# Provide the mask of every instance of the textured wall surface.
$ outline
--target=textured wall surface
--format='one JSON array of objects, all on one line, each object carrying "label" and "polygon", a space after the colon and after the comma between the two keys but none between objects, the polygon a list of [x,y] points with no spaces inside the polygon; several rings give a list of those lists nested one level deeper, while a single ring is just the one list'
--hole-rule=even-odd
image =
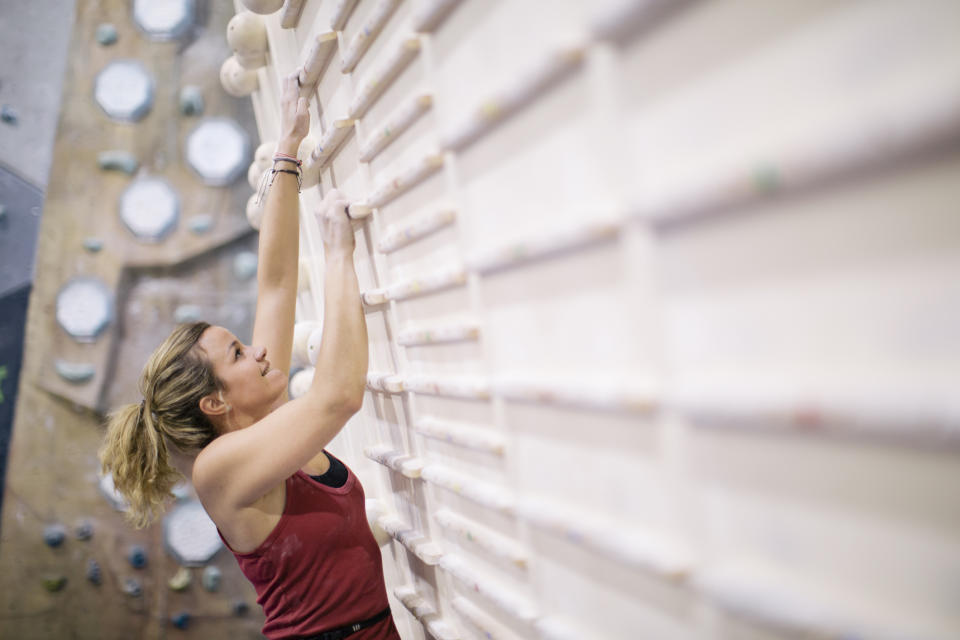
[{"label": "textured wall surface", "polygon": [[393,611],[405,638],[768,638],[795,637],[956,638],[960,633],[960,526],[957,375],[960,365],[960,4],[949,2],[578,1],[308,0],[298,20],[265,15],[269,51],[252,98],[263,143],[278,136],[278,82],[318,51],[312,117],[302,204],[302,258],[306,266],[298,322],[322,318],[322,248],[311,212],[332,185],[371,211],[357,231],[357,260],[371,344],[369,392],[363,408],[330,447],[356,469],[392,538],[383,547]]}]

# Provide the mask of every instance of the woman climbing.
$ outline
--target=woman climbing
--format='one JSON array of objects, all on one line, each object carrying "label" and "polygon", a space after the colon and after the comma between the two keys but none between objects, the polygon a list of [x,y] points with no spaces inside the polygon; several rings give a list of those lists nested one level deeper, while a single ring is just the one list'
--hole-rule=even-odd
[{"label": "woman climbing", "polygon": [[324,247],[324,334],[311,387],[302,397],[289,401],[287,387],[293,336],[299,246],[298,147],[310,128],[306,99],[298,98],[297,72],[284,79],[281,112],[281,131],[259,236],[258,292],[252,345],[244,345],[226,328],[196,322],[178,327],[152,354],[140,378],[143,401],[112,413],[100,456],[104,472],[112,473],[115,486],[129,501],[129,517],[138,528],[157,518],[180,475],[171,464],[168,443],[193,456],[192,481],[200,500],[257,593],[267,618],[262,633],[271,640],[293,638],[371,640],[400,640],[388,607],[380,551],[366,522],[364,492],[354,473],[323,449],[362,405],[368,356],[366,328],[353,261],[354,234],[344,201],[335,189],[327,193],[317,214]]}]

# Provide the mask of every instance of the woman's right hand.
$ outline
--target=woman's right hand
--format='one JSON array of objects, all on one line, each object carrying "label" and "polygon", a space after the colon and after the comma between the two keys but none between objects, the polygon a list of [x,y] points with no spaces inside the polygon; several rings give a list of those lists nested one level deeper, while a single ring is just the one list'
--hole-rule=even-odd
[{"label": "woman's right hand", "polygon": [[351,221],[346,212],[346,208],[349,203],[337,189],[331,189],[324,197],[316,214],[325,251],[328,255],[337,252],[351,254],[355,247],[355,240],[354,231]]},{"label": "woman's right hand", "polygon": [[307,98],[299,96],[299,85],[298,80],[299,68],[291,74],[285,77],[282,82],[282,90],[280,114],[281,119],[280,134],[277,150],[288,155],[296,156],[300,144],[309,132],[310,124],[310,117],[308,111],[308,102]]}]

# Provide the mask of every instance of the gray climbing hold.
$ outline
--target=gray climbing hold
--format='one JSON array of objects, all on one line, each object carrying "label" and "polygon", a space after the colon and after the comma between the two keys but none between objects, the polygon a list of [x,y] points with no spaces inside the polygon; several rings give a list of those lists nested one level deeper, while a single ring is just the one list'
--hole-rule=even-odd
[{"label": "gray climbing hold", "polygon": [[189,624],[190,620],[190,614],[187,612],[179,612],[171,617],[171,623],[176,627],[180,629],[186,629]]},{"label": "gray climbing hold", "polygon": [[90,582],[96,585],[101,584],[102,576],[100,567],[96,560],[90,559],[87,564],[86,577]]},{"label": "gray climbing hold", "polygon": [[19,118],[18,114],[9,104],[4,104],[0,109],[0,118],[3,122],[14,126],[18,124]]},{"label": "gray climbing hold", "polygon": [[227,186],[246,173],[249,164],[250,146],[248,134],[235,121],[225,118],[206,118],[188,135],[185,147],[185,155],[188,165],[195,171],[205,184],[213,186]]},{"label": "gray climbing hold", "polygon": [[218,567],[212,565],[205,568],[202,574],[202,584],[207,591],[214,592],[219,589],[222,579],[222,574]]},{"label": "gray climbing hold", "polygon": [[171,492],[178,501],[183,501],[191,497],[191,492],[189,483],[185,481],[178,483],[172,487]]},{"label": "gray climbing hold", "polygon": [[131,232],[139,239],[150,242],[159,242],[175,228],[179,217],[180,205],[177,193],[165,180],[155,177],[143,177],[133,181],[125,190],[120,198],[119,207],[120,218]]},{"label": "gray climbing hold", "polygon": [[182,566],[173,577],[172,576],[168,582],[169,588],[175,591],[184,591],[190,584],[192,580],[192,576],[188,568]]},{"label": "gray climbing hold", "polygon": [[241,252],[235,256],[233,266],[233,271],[236,278],[240,280],[248,280],[256,275],[258,263],[257,255],[252,252]]},{"label": "gray climbing hold", "polygon": [[246,614],[249,610],[249,605],[245,601],[241,600],[233,601],[232,607],[233,611],[236,616],[242,616]]},{"label": "gray climbing hold", "polygon": [[196,11],[194,0],[133,0],[133,15],[135,22],[148,38],[157,41],[167,41],[176,39],[186,34],[194,24]]},{"label": "gray climbing hold", "polygon": [[209,232],[213,226],[213,217],[208,214],[201,214],[192,217],[189,221],[188,224],[190,231],[195,234],[200,235]]},{"label": "gray climbing hold", "polygon": [[126,59],[111,62],[99,72],[95,80],[94,93],[95,100],[110,118],[125,122],[135,122],[143,118],[151,109],[154,96],[154,80],[138,60]]},{"label": "gray climbing hold", "polygon": [[104,46],[108,46],[116,43],[118,39],[118,32],[115,26],[109,23],[103,23],[97,26],[95,37],[98,43]]},{"label": "gray climbing hold", "polygon": [[202,93],[200,87],[190,85],[183,87],[180,91],[179,102],[181,114],[188,116],[197,116],[202,114],[204,110],[204,102]]},{"label": "gray climbing hold", "polygon": [[98,485],[102,494],[108,499],[117,511],[126,511],[129,505],[124,497],[116,488],[111,474],[107,474],[100,477]]},{"label": "gray climbing hold", "polygon": [[56,301],[56,317],[59,324],[71,337],[80,342],[93,342],[107,327],[111,323],[113,316],[113,299],[105,283],[100,280],[89,277],[77,277],[70,281],[59,291]]},{"label": "gray climbing hold", "polygon": [[82,521],[77,524],[74,529],[74,535],[77,540],[85,541],[91,539],[93,535],[93,525],[88,521]]},{"label": "gray climbing hold", "polygon": [[84,249],[91,253],[96,253],[102,250],[104,245],[103,241],[97,238],[89,237],[84,240],[83,245]]},{"label": "gray climbing hold", "polygon": [[98,164],[100,169],[121,171],[129,175],[133,175],[137,171],[139,164],[137,160],[130,152],[119,150],[109,150],[98,153]]},{"label": "gray climbing hold", "polygon": [[198,305],[187,304],[189,305],[181,305],[176,308],[174,312],[174,319],[176,323],[180,324],[199,321],[201,319],[202,311]]},{"label": "gray climbing hold", "polygon": [[81,384],[89,381],[94,377],[96,372],[95,365],[87,363],[75,363],[57,359],[54,364],[57,374],[65,380],[73,384]]},{"label": "gray climbing hold", "polygon": [[45,527],[43,535],[46,544],[51,547],[60,547],[66,536],[66,530],[61,524],[54,524]]},{"label": "gray climbing hold", "polygon": [[51,592],[56,592],[62,590],[67,581],[66,577],[60,574],[50,574],[43,576],[42,581],[44,588]]},{"label": "gray climbing hold", "polygon": [[198,500],[188,500],[176,506],[163,520],[164,539],[167,550],[183,566],[194,567],[206,565],[223,546],[215,524],[209,517]]},{"label": "gray climbing hold", "polygon": [[144,568],[147,564],[147,552],[141,545],[133,545],[128,552],[128,560],[133,568],[139,569]]},{"label": "gray climbing hold", "polygon": [[142,593],[142,587],[139,581],[134,578],[129,578],[124,581],[123,589],[124,593],[133,597],[139,597]]}]

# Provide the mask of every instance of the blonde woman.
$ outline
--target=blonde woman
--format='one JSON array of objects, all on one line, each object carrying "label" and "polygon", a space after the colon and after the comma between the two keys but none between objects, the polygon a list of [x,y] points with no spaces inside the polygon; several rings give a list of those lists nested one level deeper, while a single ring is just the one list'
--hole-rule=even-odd
[{"label": "blonde woman", "polygon": [[191,479],[202,503],[254,588],[267,619],[262,632],[271,640],[295,638],[369,640],[400,640],[388,607],[380,552],[366,521],[363,489],[351,470],[323,449],[361,406],[368,358],[366,329],[353,262],[354,234],[344,201],[334,189],[326,195],[318,214],[324,249],[324,333],[312,386],[302,397],[289,401],[287,389],[293,334],[299,242],[297,149],[310,127],[306,100],[298,97],[297,73],[283,80],[281,132],[259,237],[258,293],[252,345],[246,345],[224,327],[195,323],[178,327],[151,356],[139,380],[144,400],[111,414],[101,459],[104,471],[112,473],[115,486],[128,499],[130,520],[141,528],[158,516],[180,475],[171,465],[168,444],[194,456]]}]

